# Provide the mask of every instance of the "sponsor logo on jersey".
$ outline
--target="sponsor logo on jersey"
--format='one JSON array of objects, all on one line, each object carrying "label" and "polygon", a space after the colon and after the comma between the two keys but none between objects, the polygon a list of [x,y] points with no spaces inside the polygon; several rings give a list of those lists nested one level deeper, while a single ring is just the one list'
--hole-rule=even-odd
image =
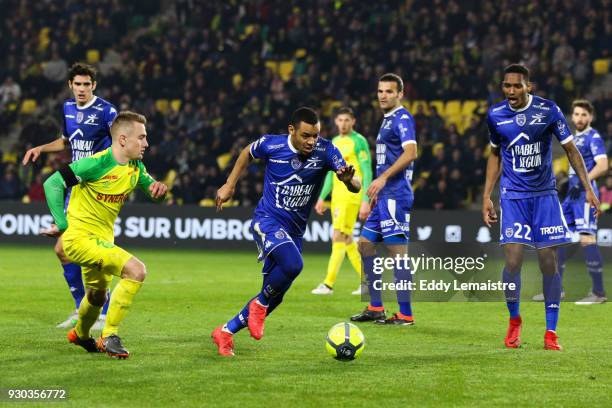
[{"label": "sponsor logo on jersey", "polygon": [[512,237],[514,232],[512,227],[507,227],[505,231],[505,233],[506,237],[510,238]]},{"label": "sponsor logo on jersey", "polygon": [[526,122],[526,118],[525,114],[518,114],[515,118],[516,124],[519,126],[524,126]]},{"label": "sponsor logo on jersey", "polygon": [[286,235],[285,234],[284,232],[279,230],[280,231],[276,231],[274,235],[276,239],[284,239]]},{"label": "sponsor logo on jersey", "polygon": [[280,182],[271,184],[276,185],[275,200],[276,207],[291,211],[297,211],[308,204],[315,190],[315,184],[303,184],[303,179],[295,174],[290,177]]},{"label": "sponsor logo on jersey", "polygon": [[269,145],[268,147],[268,150],[275,150],[281,148],[285,146],[285,144],[277,144],[273,145]]},{"label": "sponsor logo on jersey", "polygon": [[108,194],[98,193],[95,200],[107,203],[124,203],[127,199],[129,196],[129,194]]},{"label": "sponsor logo on jersey", "polygon": [[311,157],[309,158],[308,158],[305,166],[303,167],[306,169],[318,169],[322,168],[322,166],[318,166],[322,164],[322,159],[321,159],[317,157]]},{"label": "sponsor logo on jersey", "polygon": [[269,159],[270,162],[281,164],[286,164],[290,162],[286,160],[274,159]]},{"label": "sponsor logo on jersey", "polygon": [[531,125],[544,125],[547,123],[543,121],[545,119],[545,115],[541,113],[537,113],[531,116],[531,118],[532,120],[528,123]]},{"label": "sponsor logo on jersey", "polygon": [[546,111],[550,111],[550,107],[546,106],[544,102],[540,102],[539,104],[533,104],[532,106],[537,109],[545,110]]},{"label": "sponsor logo on jersey", "polygon": [[99,111],[103,111],[103,109],[104,109],[102,104],[97,104],[99,105],[92,106],[92,108],[97,110]]},{"label": "sponsor logo on jersey", "polygon": [[77,112],[76,119],[77,123],[79,123],[80,124],[83,120],[84,117],[83,112]]},{"label": "sponsor logo on jersey", "polygon": [[107,175],[103,177],[102,176],[102,180],[116,180],[120,177],[116,175]]},{"label": "sponsor logo on jersey", "polygon": [[85,124],[92,125],[96,125],[96,122],[95,122],[98,118],[96,114],[94,112],[93,114],[89,114],[87,120],[83,123]]}]

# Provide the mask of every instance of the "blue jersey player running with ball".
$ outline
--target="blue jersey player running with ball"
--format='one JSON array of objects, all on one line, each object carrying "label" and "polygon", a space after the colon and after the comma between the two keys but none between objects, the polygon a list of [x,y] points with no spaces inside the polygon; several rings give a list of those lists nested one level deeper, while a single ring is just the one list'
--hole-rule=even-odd
[{"label": "blue jersey player running with ball", "polygon": [[542,273],[546,323],[544,348],[550,350],[561,350],[556,332],[561,296],[561,277],[557,269],[556,258],[556,246],[570,242],[570,233],[557,196],[552,168],[552,137],[556,137],[563,147],[572,166],[585,191],[585,202],[597,210],[599,202],[589,182],[584,162],[577,148],[562,112],[554,102],[530,94],[529,70],[524,65],[512,64],[504,70],[502,89],[506,99],[490,108],[487,117],[490,136],[491,154],[488,158],[482,212],[485,225],[490,226],[497,221],[497,215],[490,197],[494,186],[501,172],[500,227],[500,242],[504,246],[505,266],[502,274],[503,282],[508,284],[505,295],[510,317],[509,326],[505,339],[505,347],[518,348],[521,344],[520,338],[522,322],[519,308],[524,245],[537,249],[540,269]]},{"label": "blue jersey player running with ball", "polygon": [[[382,243],[394,259],[398,255],[403,258],[407,253],[409,234],[410,213],[414,199],[411,184],[414,162],[417,156],[414,120],[410,114],[401,104],[403,93],[403,80],[397,75],[388,72],[380,77],[378,83],[378,101],[384,116],[376,141],[376,179],[372,181],[367,191],[371,201],[371,211],[364,225],[359,242],[359,250],[362,258],[364,271],[369,293],[369,304],[364,311],[351,317],[351,321],[374,321],[379,324],[409,326],[414,324],[409,289],[396,290],[399,311],[388,318],[385,313],[381,295],[382,281],[381,276],[374,273],[374,265],[376,254],[375,243]],[[412,280],[411,270],[401,263],[394,267],[395,283],[405,284]]]},{"label": "blue jersey player running with ball", "polygon": [[266,163],[263,195],[255,210],[250,229],[259,251],[259,260],[263,262],[263,284],[260,292],[248,302],[239,313],[225,324],[216,328],[211,336],[221,356],[234,356],[233,335],[247,326],[251,336],[257,340],[262,339],[265,318],[281,303],[284,295],[302,270],[303,264],[301,253],[302,237],[305,231],[307,220],[328,171],[332,169],[351,192],[358,192],[361,188],[359,180],[353,177],[355,168],[346,164],[339,150],[329,141],[319,137],[320,125],[316,112],[303,106],[293,113],[288,128],[289,133],[280,135],[265,135],[245,148],[241,153],[225,184],[218,190],[216,200],[218,211],[233,195],[237,181],[252,159],[260,159]]},{"label": "blue jersey player running with ball", "polygon": [[[69,70],[68,84],[74,96],[64,102],[62,115],[63,123],[61,137],[52,142],[29,149],[25,154],[22,162],[26,166],[30,161],[35,162],[42,153],[61,152],[69,143],[72,153],[72,162],[106,149],[111,145],[110,128],[113,121],[117,114],[116,108],[110,103],[105,100],[94,95],[93,92],[96,88],[96,68],[83,63],[75,63]],[[56,243],[54,250],[62,265],[65,279],[75,303],[76,310],[63,322],[59,324],[57,328],[71,328],[76,325],[78,318],[78,308],[85,293],[80,266],[69,261],[64,254],[61,236]],[[106,313],[109,303],[107,301],[98,320],[92,328],[100,330],[104,327]],[[66,210],[70,195],[68,190],[65,205]]]}]

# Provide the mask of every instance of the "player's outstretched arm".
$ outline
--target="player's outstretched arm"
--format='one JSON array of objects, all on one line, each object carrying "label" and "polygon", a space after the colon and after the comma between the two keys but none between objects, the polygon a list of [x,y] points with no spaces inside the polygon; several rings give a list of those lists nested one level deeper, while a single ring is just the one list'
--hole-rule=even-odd
[{"label": "player's outstretched arm", "polygon": [[34,147],[28,150],[25,154],[22,160],[22,165],[27,165],[30,161],[34,162],[37,160],[41,153],[54,152],[58,152],[64,150],[66,143],[66,138],[60,137],[52,142]]},{"label": "player's outstretched arm", "polygon": [[57,171],[46,180],[43,186],[47,203],[54,220],[55,224],[52,224],[50,228],[41,230],[40,233],[47,236],[59,236],[68,227],[64,209],[65,180],[59,170]]},{"label": "player's outstretched arm", "polygon": [[497,216],[491,197],[492,191],[501,173],[501,156],[499,147],[491,147],[491,151],[487,163],[485,185],[483,193],[482,214],[484,223],[491,228],[491,224],[497,222]]},{"label": "player's outstretched arm", "polygon": [[371,200],[375,200],[379,192],[383,189],[386,184],[387,180],[406,168],[417,158],[417,148],[416,143],[410,143],[405,145],[404,150],[395,163],[391,166],[381,175],[372,181],[367,191],[367,195]]},{"label": "player's outstretched arm", "polygon": [[586,202],[590,204],[591,207],[595,208],[597,218],[600,214],[599,206],[600,204],[592,188],[583,158],[573,141],[569,141],[569,142],[562,144],[568,158],[570,164],[579,178],[586,192]]},{"label": "player's outstretched arm", "polygon": [[353,193],[359,192],[361,188],[361,183],[358,179],[354,177],[355,170],[353,166],[344,166],[337,170],[336,173],[338,179],[344,183],[349,191]]},{"label": "player's outstretched arm", "polygon": [[234,193],[236,184],[240,176],[246,169],[251,160],[251,155],[250,151],[252,143],[250,144],[242,150],[225,184],[218,189],[216,197],[216,205],[217,211],[221,211],[224,203],[230,200]]}]

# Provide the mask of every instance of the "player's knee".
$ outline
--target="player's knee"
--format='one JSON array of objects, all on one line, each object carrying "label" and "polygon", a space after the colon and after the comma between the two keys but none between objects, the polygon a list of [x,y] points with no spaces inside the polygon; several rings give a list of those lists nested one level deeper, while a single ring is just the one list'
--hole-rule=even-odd
[{"label": "player's knee", "polygon": [[145,264],[133,257],[124,268],[122,275],[122,279],[123,278],[134,280],[139,282],[143,282],[146,277],[146,268]]},{"label": "player's knee", "polygon": [[87,288],[87,298],[90,304],[95,306],[102,307],[105,303],[107,299],[107,290],[101,290],[89,288]]},{"label": "player's knee", "polygon": [[505,265],[506,270],[511,274],[520,272],[522,266],[522,262],[520,260],[516,259],[507,259]]},{"label": "player's knee", "polygon": [[297,256],[293,259],[291,259],[281,265],[279,265],[286,276],[290,278],[295,279],[299,275],[303,268],[303,261],[301,256]]},{"label": "player's knee", "polygon": [[358,246],[359,252],[361,256],[371,256],[375,255],[375,249],[374,244],[370,241],[362,237],[360,237],[358,244]]},{"label": "player's knee", "polygon": [[588,235],[584,234],[580,236],[580,244],[583,248],[584,247],[595,244],[596,242],[595,236],[593,235]]}]

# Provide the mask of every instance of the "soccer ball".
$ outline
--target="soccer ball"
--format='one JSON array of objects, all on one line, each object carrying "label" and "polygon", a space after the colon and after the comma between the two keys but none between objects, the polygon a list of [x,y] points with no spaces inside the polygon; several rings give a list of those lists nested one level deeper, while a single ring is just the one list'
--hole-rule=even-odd
[{"label": "soccer ball", "polygon": [[356,326],[350,323],[343,322],[335,325],[329,330],[326,339],[326,349],[336,360],[352,360],[360,356],[365,346],[365,339],[361,330]]}]

